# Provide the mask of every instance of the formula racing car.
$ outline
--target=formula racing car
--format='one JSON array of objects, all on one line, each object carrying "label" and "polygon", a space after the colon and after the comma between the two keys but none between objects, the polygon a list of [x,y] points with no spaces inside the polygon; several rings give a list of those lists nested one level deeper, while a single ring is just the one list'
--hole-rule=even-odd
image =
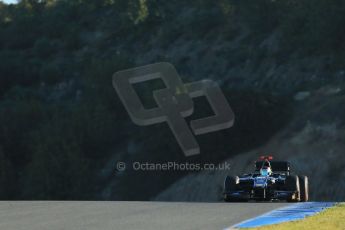
[{"label": "formula racing car", "polygon": [[300,202],[307,202],[309,198],[308,177],[304,176],[291,175],[290,170],[290,163],[285,161],[272,161],[273,157],[269,156],[263,156],[257,161],[255,161],[255,171],[249,174],[245,174],[241,176],[227,176],[224,181],[224,200],[227,202],[242,202],[251,200],[260,201],[277,201]]}]

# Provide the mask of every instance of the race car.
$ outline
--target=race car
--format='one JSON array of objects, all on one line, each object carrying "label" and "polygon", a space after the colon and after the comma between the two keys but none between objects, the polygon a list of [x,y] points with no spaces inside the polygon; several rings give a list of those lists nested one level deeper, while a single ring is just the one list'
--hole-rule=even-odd
[{"label": "race car", "polygon": [[262,156],[255,163],[255,171],[249,174],[245,174],[241,176],[227,176],[224,181],[224,201],[229,202],[243,202],[251,200],[260,201],[276,201],[299,202],[307,202],[309,198],[308,176],[302,176],[292,175],[290,172],[290,163],[286,161],[273,161],[273,156]]}]

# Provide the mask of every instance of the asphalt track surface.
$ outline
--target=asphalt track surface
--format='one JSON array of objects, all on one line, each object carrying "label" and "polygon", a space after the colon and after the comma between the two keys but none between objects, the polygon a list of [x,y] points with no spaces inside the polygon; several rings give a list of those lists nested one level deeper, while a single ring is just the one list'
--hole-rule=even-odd
[{"label": "asphalt track surface", "polygon": [[121,202],[75,201],[2,201],[0,204],[0,229],[3,230],[109,230],[133,230],[137,229],[144,230],[177,230],[189,230],[194,229],[221,230],[245,220],[278,208],[289,205],[286,203],[203,203],[161,202]]}]

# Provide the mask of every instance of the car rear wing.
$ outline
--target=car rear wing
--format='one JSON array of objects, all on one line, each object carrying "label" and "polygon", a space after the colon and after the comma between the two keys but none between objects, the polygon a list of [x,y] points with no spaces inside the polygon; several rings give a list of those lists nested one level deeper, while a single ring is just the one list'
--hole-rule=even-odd
[{"label": "car rear wing", "polygon": [[[274,174],[275,173],[282,172],[287,174],[288,176],[290,173],[290,163],[286,161],[270,161],[271,168]],[[255,164],[255,171],[260,171],[260,170],[262,166],[265,161],[256,161]]]}]

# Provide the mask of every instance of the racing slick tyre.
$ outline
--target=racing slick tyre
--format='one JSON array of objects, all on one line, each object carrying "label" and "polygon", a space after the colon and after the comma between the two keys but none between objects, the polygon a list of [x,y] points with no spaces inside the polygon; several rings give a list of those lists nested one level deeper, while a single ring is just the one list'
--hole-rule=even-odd
[{"label": "racing slick tyre", "polygon": [[299,202],[300,200],[300,186],[299,177],[297,176],[288,176],[286,179],[286,187],[287,191],[290,191],[294,193],[286,200],[289,202]]},{"label": "racing slick tyre", "polygon": [[228,197],[226,194],[231,192],[236,191],[237,185],[239,182],[239,177],[237,176],[226,176],[225,180],[224,181],[224,201],[229,202],[237,202],[241,201],[237,199],[232,197]]},{"label": "racing slick tyre", "polygon": [[300,201],[303,202],[307,202],[309,199],[309,190],[308,177],[306,176],[301,176],[299,177],[300,187]]}]

